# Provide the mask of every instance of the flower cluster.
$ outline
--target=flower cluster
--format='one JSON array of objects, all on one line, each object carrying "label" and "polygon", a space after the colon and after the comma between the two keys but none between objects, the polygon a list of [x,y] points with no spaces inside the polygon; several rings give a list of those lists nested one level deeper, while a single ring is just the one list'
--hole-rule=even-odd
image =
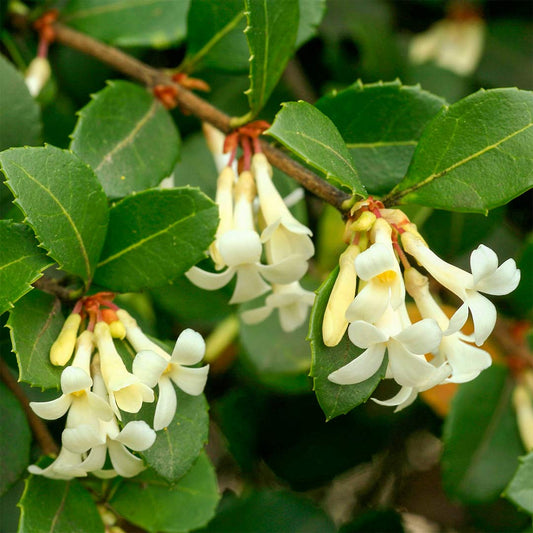
[{"label": "flower cluster", "polygon": [[[99,293],[79,300],[50,350],[50,359],[53,365],[65,366],[74,355],[72,363],[64,368],[61,375],[61,397],[47,402],[31,402],[30,406],[38,416],[48,420],[58,419],[67,413],[65,429],[62,434],[62,447],[55,461],[43,469],[35,465],[28,467],[31,473],[57,479],[70,479],[91,473],[99,477],[134,476],[144,469],[144,461],[127,450],[143,451],[151,447],[156,438],[156,431],[167,427],[173,419],[177,405],[173,382],[187,394],[198,395],[202,393],[207,379],[208,365],[199,368],[190,366],[200,362],[205,352],[205,343],[200,334],[190,329],[184,330],[178,337],[172,355],[148,338],[126,310],[118,308],[112,301],[113,293]],[[122,425],[122,413],[137,413],[145,402],[154,402],[154,387],[158,385],[158,397],[152,429],[145,421],[132,421]],[[113,339],[126,339],[136,352],[130,373],[118,351]],[[108,451],[112,469],[104,469]],[[82,324],[86,328],[79,334]]]},{"label": "flower cluster", "polygon": [[[472,380],[491,364],[490,354],[480,348],[492,331],[496,320],[496,308],[483,294],[502,295],[511,292],[519,284],[520,274],[513,259],[509,259],[499,266],[496,254],[483,244],[473,251],[470,259],[471,273],[446,263],[430,249],[415,227],[400,210],[384,209],[382,204],[370,198],[354,206],[347,224],[346,237],[348,248],[340,258],[339,273],[328,303],[323,322],[323,340],[325,345],[334,346],[340,342],[347,329],[350,342],[364,350],[360,356],[327,376],[330,381],[342,385],[359,383],[369,378],[379,370],[387,352],[388,360],[385,378],[393,378],[401,387],[397,395],[386,401],[374,400],[383,405],[396,406],[398,410],[410,404],[420,392],[444,382],[460,383]],[[428,278],[409,263],[408,254],[439,283],[454,294],[463,302],[451,318],[446,315],[430,291]],[[412,324],[405,303],[406,292],[412,297],[423,318]],[[473,320],[475,331],[467,337],[461,331],[470,314]]]},{"label": "flower cluster", "polygon": [[[208,251],[218,272],[209,272],[193,266],[185,275],[195,285],[207,290],[216,290],[228,284],[235,277],[236,283],[230,303],[234,304],[247,302],[272,291],[266,298],[264,306],[243,312],[242,319],[248,323],[257,323],[267,318],[274,309],[278,309],[282,328],[286,331],[293,331],[305,321],[308,308],[314,302],[314,294],[302,288],[299,281],[307,271],[309,259],[314,252],[310,229],[296,219],[289,210],[272,181],[272,169],[265,156],[256,149],[256,154],[245,159],[243,171],[237,176],[230,159],[227,165],[221,170],[217,183],[216,201],[219,207],[220,220],[215,240]],[[258,210],[253,209],[257,201]]]}]

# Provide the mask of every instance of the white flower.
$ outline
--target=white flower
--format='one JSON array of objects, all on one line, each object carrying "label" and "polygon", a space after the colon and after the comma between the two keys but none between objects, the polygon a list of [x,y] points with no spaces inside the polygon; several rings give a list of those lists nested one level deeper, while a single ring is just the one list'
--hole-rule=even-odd
[{"label": "white flower", "polygon": [[209,364],[199,368],[190,368],[190,365],[196,364],[201,361],[205,353],[205,343],[201,335],[191,329],[185,329],[178,338],[171,356],[162,350],[154,351],[149,348],[139,352],[133,361],[133,373],[149,386],[154,388],[157,383],[159,390],[159,395],[154,418],[154,430],[160,430],[169,425],[173,419],[176,409],[177,400],[172,381],[182,390],[186,393],[194,396],[199,395],[203,392],[209,371]]},{"label": "white flower", "polygon": [[413,298],[423,318],[432,318],[438,323],[441,329],[445,332],[438,349],[438,357],[443,361],[448,361],[453,372],[447,382],[463,383],[471,380],[478,376],[481,371],[489,367],[492,361],[489,353],[465,342],[469,338],[460,332],[449,332],[449,319],[434,299],[430,293],[428,279],[413,268],[405,271],[406,286],[409,293]]},{"label": "white flower", "polygon": [[294,282],[287,285],[272,285],[273,293],[267,296],[265,302],[265,306],[250,310],[244,311],[241,315],[244,322],[250,324],[255,324],[263,321],[277,308],[279,312],[280,323],[283,330],[287,332],[293,331],[303,324],[307,317],[308,307],[313,305],[315,294],[302,288],[299,282]]},{"label": "white flower", "polygon": [[356,346],[366,349],[362,354],[352,361],[329,375],[328,380],[341,385],[358,383],[364,381],[374,375],[382,364],[386,349],[388,352],[388,372],[395,381],[403,386],[417,388],[431,381],[438,369],[425,359],[424,354],[434,351],[440,344],[442,333],[438,325],[434,320],[426,319],[411,325],[404,327],[406,311],[400,310],[393,310],[390,305],[375,325],[362,321],[356,321],[350,324],[348,330],[349,338]]},{"label": "white flower", "polygon": [[116,416],[121,420],[121,415],[119,409],[127,412],[134,413],[139,411],[143,402],[154,402],[154,396],[153,391],[146,385],[140,381],[138,377],[128,372],[123,362],[114,345],[108,325],[104,322],[98,322],[95,327],[95,337],[100,357],[100,367],[104,382],[109,395],[109,401]]},{"label": "white flower", "polygon": [[358,277],[367,283],[359,292],[346,312],[346,319],[351,322],[359,320],[375,323],[383,314],[389,305],[395,310],[405,301],[405,289],[398,261],[395,255],[391,238],[392,228],[383,218],[376,220],[372,230],[374,244],[355,258],[355,269]]},{"label": "white flower", "polygon": [[481,295],[478,291],[494,295],[502,295],[507,294],[516,288],[520,280],[520,273],[513,259],[509,259],[498,267],[498,257],[489,247],[482,245],[472,252],[470,260],[472,274],[447,263],[434,254],[420,238],[406,231],[402,236],[402,243],[405,250],[411,255],[440,283],[460,298],[464,303],[457,311],[450,321],[449,331],[458,331],[466,321],[470,310],[474,324],[474,334],[475,342],[479,347],[484,342],[493,330],[496,320],[496,308],[488,299]]},{"label": "white flower", "polygon": [[256,181],[261,211],[266,224],[266,227],[261,236],[261,240],[270,244],[270,263],[278,263],[285,258],[295,254],[301,256],[305,259],[309,259],[314,253],[314,246],[310,238],[312,234],[311,230],[294,218],[271,180],[272,169],[263,153],[257,153],[252,158],[252,171]]},{"label": "white flower", "polygon": [[36,465],[32,465],[28,466],[28,470],[31,474],[38,475],[53,479],[68,480],[77,477],[83,477],[87,476],[87,471],[79,465],[83,463],[82,453],[74,453],[63,447],[62,447],[56,459],[49,466],[44,469]]}]

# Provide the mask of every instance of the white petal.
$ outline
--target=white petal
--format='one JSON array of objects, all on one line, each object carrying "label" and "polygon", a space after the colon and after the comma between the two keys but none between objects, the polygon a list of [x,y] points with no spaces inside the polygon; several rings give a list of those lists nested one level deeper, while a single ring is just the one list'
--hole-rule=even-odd
[{"label": "white petal", "polygon": [[367,281],[382,273],[390,270],[396,272],[398,264],[391,247],[385,245],[380,243],[375,243],[366,250],[358,255],[355,260],[355,268],[358,276],[363,280]]},{"label": "white petal", "polygon": [[68,394],[90,388],[92,385],[92,379],[85,371],[78,367],[69,366],[64,369],[61,375],[61,386],[63,393]]},{"label": "white petal", "polygon": [[270,286],[263,280],[258,271],[258,268],[254,265],[244,265],[237,268],[237,282],[231,299],[229,303],[232,304],[246,302],[259,296],[270,290]]},{"label": "white petal", "polygon": [[235,274],[235,269],[232,267],[227,268],[224,272],[216,273],[207,272],[197,267],[193,267],[185,273],[185,275],[191,283],[205,290],[216,290],[228,284]]},{"label": "white petal", "polygon": [[169,374],[171,378],[176,384],[179,387],[188,394],[195,396],[200,395],[203,391],[208,377],[209,365],[198,368],[194,368],[184,367],[173,363],[171,372]]},{"label": "white petal", "polygon": [[424,319],[406,328],[393,337],[398,341],[409,351],[416,354],[425,354],[431,352],[436,351],[442,339],[442,332],[436,321],[432,319]]},{"label": "white petal", "polygon": [[370,281],[357,295],[346,311],[346,319],[351,322],[358,320],[366,321],[374,324],[384,313],[390,301],[390,291],[388,286],[377,282]]},{"label": "white petal", "polygon": [[262,251],[262,244],[259,236],[255,231],[247,230],[231,230],[220,236],[217,242],[218,249],[225,263],[230,266],[237,266],[245,264],[253,264],[259,261]]},{"label": "white petal", "polygon": [[302,325],[306,321],[307,315],[307,306],[295,303],[288,306],[280,307],[279,312],[280,324],[283,331],[288,332],[292,332]]},{"label": "white petal", "polygon": [[99,470],[103,468],[105,461],[107,453],[107,447],[104,443],[103,445],[93,447],[89,453],[86,459],[81,463],[80,467],[84,468],[87,472],[91,472],[95,470]]},{"label": "white petal", "polygon": [[112,464],[117,474],[123,477],[134,477],[144,469],[144,462],[139,458],[130,453],[123,445],[117,442],[109,442],[109,453]]},{"label": "white petal", "polygon": [[141,383],[136,383],[118,390],[114,392],[115,399],[118,406],[121,410],[126,412],[135,413],[139,411],[143,402],[154,402],[154,395],[152,389]]},{"label": "white petal", "polygon": [[434,366],[429,363],[421,356],[413,354],[406,350],[401,343],[391,340],[388,344],[389,362],[393,376],[396,382],[403,386],[418,388],[422,387],[432,376],[437,370]]},{"label": "white petal", "polygon": [[111,469],[106,469],[108,470],[96,470],[91,472],[92,475],[101,479],[110,479],[116,477],[118,475],[115,470]]},{"label": "white petal", "polygon": [[498,266],[498,259],[496,253],[491,249],[481,244],[478,248],[471,253],[470,261],[471,269],[474,281],[474,285],[476,285],[485,277],[495,272]]},{"label": "white petal", "polygon": [[375,344],[386,342],[389,337],[382,331],[375,326],[364,321],[356,321],[351,323],[348,329],[349,336],[352,343],[361,348],[367,348]]},{"label": "white petal", "polygon": [[328,380],[341,385],[347,385],[359,383],[369,378],[375,374],[382,364],[385,352],[385,344],[377,344],[370,347],[360,355],[348,364],[333,372],[328,376]]},{"label": "white petal", "polygon": [[407,387],[403,386],[396,395],[387,400],[379,400],[375,398],[371,398],[374,402],[384,406],[397,406],[402,404],[411,398],[414,392],[416,398],[416,391],[411,387]]},{"label": "white petal", "polygon": [[53,479],[60,479],[67,480],[76,477],[84,477],[88,474],[85,469],[81,468],[81,455],[76,453],[71,452],[65,448],[61,448],[59,455],[54,462],[44,469],[41,468],[36,465],[31,465],[27,468],[29,472],[36,475],[41,475]]},{"label": "white petal", "polygon": [[261,322],[267,318],[273,312],[273,307],[265,306],[254,309],[245,311],[240,314],[241,319],[247,324],[256,324]]},{"label": "white petal", "polygon": [[513,259],[509,259],[496,269],[497,270],[480,281],[475,286],[476,290],[493,295],[504,295],[513,291],[518,285],[520,281],[520,270],[516,269],[516,264]]},{"label": "white petal", "polygon": [[164,358],[160,355],[150,350],[145,350],[139,352],[134,358],[132,366],[132,373],[143,383],[151,388],[155,387],[161,375],[168,365],[168,360]]},{"label": "white petal", "polygon": [[132,421],[127,423],[119,434],[115,439],[129,448],[136,451],[144,451],[152,446],[156,437],[155,431],[149,427],[147,423],[143,421]]},{"label": "white petal", "polygon": [[171,357],[171,361],[184,365],[193,365],[201,361],[205,353],[205,342],[201,334],[189,328],[181,332],[177,340]]},{"label": "white petal", "polygon": [[474,330],[475,342],[478,346],[482,345],[491,333],[494,328],[496,322],[497,314],[496,308],[492,302],[480,294],[474,291],[469,291],[468,297],[466,302],[471,312],[474,325]]},{"label": "white petal", "polygon": [[452,368],[452,375],[449,380],[450,382],[461,383],[469,381],[473,379],[479,375],[481,371],[489,367],[492,362],[490,354],[486,351],[461,341],[457,335],[452,337],[443,339],[442,349]]},{"label": "white petal", "polygon": [[468,306],[465,302],[454,314],[451,318],[448,326],[447,330],[443,332],[443,335],[449,335],[459,331],[463,327],[466,322],[468,318],[469,310]]},{"label": "white petal", "polygon": [[92,411],[97,418],[104,421],[109,421],[113,416],[113,412],[111,406],[104,400],[92,392],[88,392],[87,397],[88,403]]},{"label": "white petal", "polygon": [[74,453],[82,453],[96,446],[104,444],[106,440],[102,434],[97,433],[92,426],[83,424],[76,427],[63,429],[62,438],[62,445]]},{"label": "white petal", "polygon": [[46,402],[30,402],[30,406],[35,413],[40,417],[47,420],[54,420],[63,416],[68,410],[71,404],[72,400],[70,396],[64,394],[54,400]]},{"label": "white petal", "polygon": [[275,264],[267,265],[259,265],[259,270],[264,277],[272,283],[279,284],[289,284],[302,278],[308,268],[307,260],[303,256],[297,255],[292,255]]},{"label": "white petal", "polygon": [[173,419],[176,411],[177,402],[176,393],[173,385],[170,379],[165,376],[163,376],[159,383],[159,395],[156,407],[153,425],[155,430],[157,431],[169,426]]}]

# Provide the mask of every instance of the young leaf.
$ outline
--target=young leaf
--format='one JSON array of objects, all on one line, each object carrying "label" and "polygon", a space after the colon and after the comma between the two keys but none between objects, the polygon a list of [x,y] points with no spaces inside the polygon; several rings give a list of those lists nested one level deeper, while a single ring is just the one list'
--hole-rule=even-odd
[{"label": "young leaf", "polygon": [[423,129],[428,121],[436,115],[446,103],[443,99],[423,90],[418,86],[404,86],[397,80],[392,82],[381,82],[365,85],[360,81],[340,92],[334,92],[322,98],[316,103],[316,107],[331,119],[341,134],[352,156],[362,182],[371,194],[383,194],[387,192],[403,178]]},{"label": "young leaf", "polygon": [[8,61],[0,54],[0,122],[2,126],[0,130],[0,151],[16,146],[31,145],[39,144],[41,133],[40,107],[29,93],[21,73]]},{"label": "young leaf", "polygon": [[518,456],[524,452],[518,432],[515,414],[511,404],[511,396],[514,385],[507,369],[501,366],[494,365],[471,382],[461,385],[458,392],[452,401],[451,409],[444,426],[444,451],[442,459],[443,481],[444,487],[450,496],[463,502],[471,504],[486,503],[497,499],[518,467]]},{"label": "young leaf", "polygon": [[22,224],[16,224],[9,220],[0,220],[0,241],[2,245],[0,249],[0,314],[13,307],[13,303],[32,289],[31,284],[41,276],[44,269],[52,263],[42,250],[38,248],[38,244],[31,230]]},{"label": "young leaf", "polygon": [[2,436],[2,445],[0,448],[0,495],[3,495],[8,489],[23,473],[29,462],[31,439],[31,432],[24,412],[20,403],[9,389],[0,381],[0,403],[3,407],[0,411],[0,433]]},{"label": "young leaf", "polygon": [[186,32],[186,18],[190,0],[171,1],[167,0],[130,0],[126,2],[122,0],[70,0],[61,12],[61,21],[78,30],[97,38],[115,45],[128,47],[135,46],[150,46],[156,48],[168,48],[184,39]]},{"label": "young leaf", "polygon": [[490,209],[503,205],[533,186],[533,174],[531,170],[533,139],[533,93],[510,88],[506,89],[482,90],[442,110],[424,129],[405,178],[393,190],[388,198],[390,203],[415,203],[449,210],[486,213]]},{"label": "young leaf", "polygon": [[33,229],[39,241],[61,268],[67,272],[78,275],[86,282],[90,281],[104,241],[108,220],[108,209],[106,197],[92,170],[76,156],[70,152],[49,146],[34,148],[14,148],[0,154],[0,164],[7,179],[7,184],[15,196],[15,202],[26,216],[26,220]]},{"label": "young leaf", "polygon": [[124,479],[112,496],[108,503],[111,509],[130,522],[143,528],[152,533],[175,533],[193,530],[203,526],[213,517],[219,497],[215,472],[205,453],[202,453],[195,464],[179,482],[174,485],[168,485],[151,471],[147,471],[132,479]]},{"label": "young leaf", "polygon": [[533,451],[526,456],[521,458],[520,459],[520,465],[516,473],[505,490],[505,497],[525,511],[533,515]]},{"label": "young leaf", "polygon": [[279,80],[292,53],[298,31],[299,13],[298,0],[245,0],[246,12],[248,25],[245,31],[250,51],[250,87],[247,91],[251,117],[255,116],[263,107]]},{"label": "young leaf", "polygon": [[363,197],[367,195],[365,189],[358,177],[357,172],[350,154],[341,135],[331,120],[312,105],[303,101],[283,103],[282,108],[278,113],[272,126],[265,132],[280,142],[292,152],[318,171],[324,175],[325,179],[335,186],[347,188]]},{"label": "young leaf", "polygon": [[388,360],[386,356],[377,373],[369,379],[354,385],[338,385],[328,380],[328,375],[348,363],[363,352],[351,342],[346,333],[338,345],[334,347],[325,346],[322,339],[322,323],[325,310],[338,273],[338,266],[324,282],[318,290],[316,300],[311,312],[308,340],[310,341],[312,354],[312,361],[310,374],[313,378],[314,388],[318,401],[328,420],[340,415],[345,414],[357,406],[367,401],[384,376]]},{"label": "young leaf", "polygon": [[125,198],[111,208],[109,228],[102,254],[95,273],[95,281],[101,285],[115,291],[126,292],[161,286],[184,273],[204,256],[204,252],[213,241],[218,222],[218,208],[210,199],[197,189],[186,187],[166,190],[150,190]]},{"label": "young leaf", "polygon": [[63,481],[52,479],[37,475],[31,475],[26,481],[25,489],[19,504],[21,511],[18,533],[52,532],[57,533],[71,533],[75,531],[89,531],[93,533],[104,533],[104,527],[94,501],[78,480]]},{"label": "young leaf", "polygon": [[19,380],[28,383],[33,386],[45,388],[59,388],[62,368],[54,366],[50,363],[49,352],[63,325],[64,321],[59,300],[46,293],[36,290],[24,296],[11,311],[7,325],[10,331],[12,345],[19,367]]},{"label": "young leaf", "polygon": [[[176,482],[187,473],[207,442],[209,421],[208,414],[208,405],[204,396],[191,396],[175,388],[177,396],[177,406],[176,414],[171,424],[166,429],[159,431],[155,442],[143,455],[147,463],[154,469],[156,473],[170,483]],[[155,410],[155,403],[151,404],[145,404],[140,412],[134,415],[126,415],[127,420],[145,420],[151,427],[153,423]]]},{"label": "young leaf", "polygon": [[107,87],[93,96],[92,101],[79,112],[79,120],[72,135],[71,150],[92,167],[108,196],[115,198],[158,185],[163,179],[171,174],[179,156],[180,138],[169,112],[145,89],[126,81],[109,81]]}]

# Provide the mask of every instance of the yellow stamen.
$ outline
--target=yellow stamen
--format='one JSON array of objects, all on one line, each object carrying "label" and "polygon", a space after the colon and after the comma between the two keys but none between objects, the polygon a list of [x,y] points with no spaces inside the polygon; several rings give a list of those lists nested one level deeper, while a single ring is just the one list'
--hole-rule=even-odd
[{"label": "yellow stamen", "polygon": [[396,278],[397,274],[394,270],[388,270],[384,272],[376,276],[376,277],[381,283],[385,284],[389,284],[393,282]]}]

